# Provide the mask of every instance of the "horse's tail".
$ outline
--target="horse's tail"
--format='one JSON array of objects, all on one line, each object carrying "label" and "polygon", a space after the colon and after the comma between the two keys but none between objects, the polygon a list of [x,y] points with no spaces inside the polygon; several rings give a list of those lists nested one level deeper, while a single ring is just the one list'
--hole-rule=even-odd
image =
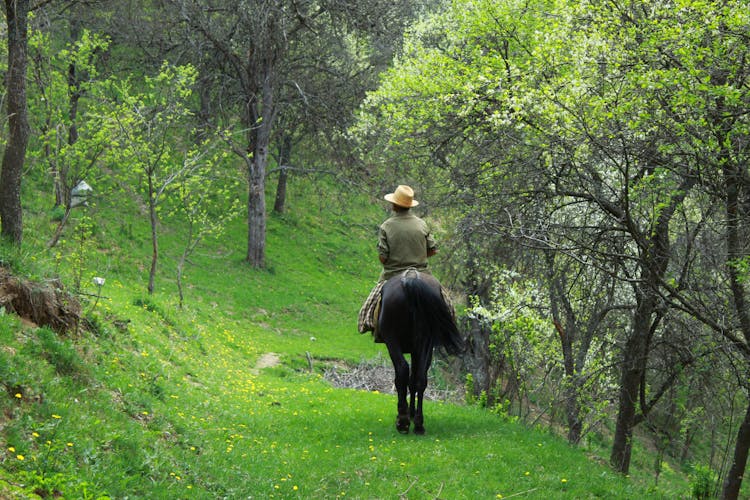
[{"label": "horse's tail", "polygon": [[[421,278],[404,278],[401,283],[410,306],[415,327],[415,338],[424,342],[419,342],[427,352],[434,347],[442,346],[450,354],[458,354],[464,350],[464,341],[456,325],[451,312],[442,295]],[[423,340],[419,337],[423,335],[427,335]]]}]

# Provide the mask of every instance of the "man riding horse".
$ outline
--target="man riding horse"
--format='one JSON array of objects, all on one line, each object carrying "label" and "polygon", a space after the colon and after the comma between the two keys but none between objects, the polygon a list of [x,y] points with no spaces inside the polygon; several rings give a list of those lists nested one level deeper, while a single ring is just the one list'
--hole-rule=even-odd
[{"label": "man riding horse", "polygon": [[[427,374],[431,364],[434,348],[443,347],[448,353],[455,354],[462,352],[464,342],[456,326],[452,308],[440,284],[428,271],[427,259],[436,253],[437,248],[428,226],[424,221],[410,212],[410,208],[418,204],[410,187],[402,185],[384,198],[393,205],[393,215],[380,226],[378,250],[383,269],[379,282],[373,289],[359,314],[359,329],[361,333],[372,330],[376,342],[385,343],[394,366],[398,413],[396,423],[397,432],[408,433],[412,423],[416,434],[424,434],[423,396],[427,385]],[[407,362],[404,354],[411,354],[411,363]]]},{"label": "man riding horse", "polygon": [[385,200],[391,203],[393,214],[379,227],[378,252],[383,268],[378,281],[360,310],[358,327],[361,334],[372,330],[376,342],[382,342],[375,327],[377,320],[377,308],[382,287],[388,279],[409,269],[415,269],[420,272],[428,273],[428,258],[437,253],[437,245],[426,222],[412,213],[410,209],[420,203],[414,199],[414,191],[410,186],[399,185],[394,192],[384,196]]}]

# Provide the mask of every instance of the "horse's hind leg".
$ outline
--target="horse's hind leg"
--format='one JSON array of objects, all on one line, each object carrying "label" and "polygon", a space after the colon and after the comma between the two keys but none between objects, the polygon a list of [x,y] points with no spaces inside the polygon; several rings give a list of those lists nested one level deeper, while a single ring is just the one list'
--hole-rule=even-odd
[{"label": "horse's hind leg", "polygon": [[419,435],[425,434],[424,420],[423,411],[423,400],[424,390],[418,392],[417,396],[416,411],[413,421],[414,423],[414,432]]},{"label": "horse's hind leg", "polygon": [[407,403],[407,391],[409,380],[409,366],[402,353],[389,348],[389,352],[394,366],[395,378],[395,384],[397,392],[398,400],[397,406],[398,412],[396,423],[397,431],[403,434],[408,434],[410,425],[409,411]]},{"label": "horse's hind leg", "polygon": [[411,419],[414,425],[414,430],[415,434],[421,435],[425,434],[423,407],[423,399],[426,383],[414,389],[411,395],[412,399],[410,413],[412,414]]},{"label": "horse's hind leg", "polygon": [[416,359],[413,355],[412,360],[412,371],[410,383],[411,400],[410,403],[410,412],[411,418],[414,424],[414,432],[419,435],[425,434],[423,407],[423,398],[427,385],[427,372],[431,359],[426,360]]},{"label": "horse's hind leg", "polygon": [[409,416],[412,421],[415,421],[416,415],[416,399],[418,391],[418,382],[416,377],[416,373],[418,370],[418,364],[412,356],[412,368],[409,383]]}]

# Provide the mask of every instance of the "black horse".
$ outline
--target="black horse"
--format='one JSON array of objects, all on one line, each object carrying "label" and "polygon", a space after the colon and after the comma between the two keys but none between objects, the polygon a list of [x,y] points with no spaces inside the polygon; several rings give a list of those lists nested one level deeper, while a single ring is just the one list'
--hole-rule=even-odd
[{"label": "black horse", "polygon": [[[442,346],[449,354],[456,354],[463,350],[463,341],[447,305],[442,296],[440,284],[432,275],[411,269],[400,275],[390,278],[383,286],[380,313],[377,326],[379,336],[387,346],[395,371],[395,383],[398,395],[398,414],[396,422],[397,431],[404,434],[409,432],[410,420],[414,422],[414,432],[421,435],[425,432],[422,406],[424,392],[427,386],[427,372],[432,362],[433,348]],[[404,356],[407,352],[411,355],[411,370]],[[407,408],[407,387],[410,394],[410,402]]]}]

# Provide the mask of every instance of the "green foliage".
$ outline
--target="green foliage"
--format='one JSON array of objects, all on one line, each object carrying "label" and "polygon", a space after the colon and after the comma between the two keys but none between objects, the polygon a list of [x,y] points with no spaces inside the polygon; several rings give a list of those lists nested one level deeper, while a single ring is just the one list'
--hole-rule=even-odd
[{"label": "green foliage", "polygon": [[714,491],[715,493],[718,478],[715,472],[710,467],[701,465],[695,465],[690,480],[692,498],[703,500],[715,497]]},{"label": "green foliage", "polygon": [[70,340],[62,339],[53,331],[48,328],[40,328],[36,330],[36,338],[26,346],[30,353],[44,359],[53,366],[56,373],[60,375],[77,379],[85,379],[88,374],[88,371],[75,346]]},{"label": "green foliage", "polygon": [[[65,496],[67,498],[75,498],[83,500],[107,500],[111,497],[95,493],[97,488],[85,482],[78,482],[75,478],[60,473],[48,474],[38,471],[30,471],[22,470],[17,473],[16,478],[29,495],[33,495],[37,498],[45,498]],[[24,498],[15,496],[11,498]]]},{"label": "green foliage", "polygon": [[57,206],[52,209],[50,216],[51,221],[59,222],[63,220],[65,213],[65,209],[61,206]]},{"label": "green foliage", "polygon": [[133,305],[137,307],[141,307],[149,312],[153,312],[159,314],[163,319],[165,316],[163,309],[152,299],[147,297],[145,298],[137,298],[133,300]]},{"label": "green foliage", "polygon": [[181,306],[184,298],[183,287],[184,268],[190,257],[202,241],[209,238],[219,238],[225,231],[228,224],[240,214],[243,205],[237,194],[240,190],[240,184],[235,172],[227,160],[227,153],[219,149],[217,144],[206,141],[186,154],[184,169],[171,200],[173,208],[169,214],[170,218],[187,224],[186,236],[182,253],[177,265],[177,283]]},{"label": "green foliage", "polygon": [[[16,349],[4,349],[0,351],[0,382],[7,393],[13,397],[23,392],[23,387],[29,385],[29,374],[25,372],[25,368],[21,362],[21,358],[15,355]],[[12,316],[6,313],[4,307],[0,311],[0,335],[3,345],[14,345],[16,332],[19,327],[18,320]]]},{"label": "green foliage", "polygon": [[507,399],[501,401],[497,400],[496,401],[493,408],[490,410],[493,414],[497,415],[503,419],[508,422],[514,423],[519,421],[519,417],[511,414],[511,400]]},{"label": "green foliage", "polygon": [[240,205],[238,176],[230,167],[227,152],[219,147],[216,138],[196,141],[193,145],[187,137],[196,133],[191,128],[192,111],[189,107],[197,72],[191,65],[175,66],[165,62],[156,76],[147,76],[137,86],[131,81],[110,81],[108,101],[102,111],[110,134],[114,136],[117,147],[108,152],[107,161],[129,167],[116,170],[122,184],[136,186],[147,204],[151,228],[152,254],[151,274],[148,287],[149,293],[153,292],[158,255],[158,234],[160,223],[188,224],[182,258],[178,265],[178,285],[182,300],[182,280],[184,264],[200,242],[206,237],[219,237],[227,223],[239,214]]},{"label": "green foliage", "polygon": [[29,255],[29,251],[27,248],[21,247],[10,242],[4,238],[0,238],[0,265],[10,270],[27,275],[31,273],[32,266],[28,263],[34,258]]},{"label": "green foliage", "polygon": [[750,282],[750,255],[742,258],[729,263],[730,266],[734,267],[738,276],[738,283],[745,284]]},{"label": "green foliage", "polygon": [[100,315],[92,311],[90,311],[85,315],[84,320],[86,329],[96,336],[103,337],[111,335],[111,331],[108,325],[102,319]]},{"label": "green foliage", "polygon": [[499,413],[507,413],[511,408],[510,402],[517,405],[516,415],[524,415],[523,402],[528,400],[531,395],[535,375],[541,371],[547,373],[558,367],[560,362],[553,353],[558,349],[551,334],[553,327],[549,321],[537,314],[533,307],[541,298],[537,283],[524,281],[517,273],[499,270],[495,274],[495,286],[491,302],[486,305],[476,304],[469,309],[469,313],[491,324],[492,330],[488,345],[491,363],[502,368],[498,373],[498,380],[492,381],[493,391],[487,395],[489,405],[494,409],[497,404]]},{"label": "green foliage", "polygon": [[475,395],[475,387],[474,378],[471,373],[467,373],[465,377],[464,389],[465,397],[465,401],[467,405],[472,405],[477,402],[477,398]]},{"label": "green foliage", "polygon": [[[97,161],[110,146],[111,138],[109,131],[102,121],[96,105],[107,85],[106,80],[102,78],[97,66],[100,56],[109,48],[109,40],[103,36],[84,29],[79,40],[70,41],[61,48],[48,32],[33,29],[29,38],[29,47],[33,88],[36,97],[29,100],[30,116],[34,119],[32,125],[39,133],[29,152],[29,156],[39,160],[36,164],[43,166],[53,175],[56,188],[62,191],[61,196],[66,196],[72,186],[81,180],[99,176]],[[71,81],[71,68],[75,68],[76,81]]]},{"label": "green foliage", "polygon": [[[78,222],[74,229],[72,237],[70,242],[71,250],[67,257],[67,262],[72,272],[74,290],[80,291],[83,276],[87,269],[92,263],[91,259],[94,251],[94,243],[93,238],[94,230],[92,218],[84,215]],[[57,253],[59,257],[63,253]]]},{"label": "green foliage", "polygon": [[[197,75],[192,65],[175,66],[165,62],[156,76],[145,76],[143,83],[126,80],[109,82],[106,119],[110,132],[116,133],[118,147],[110,151],[113,160],[130,166],[120,175],[133,175],[136,180],[143,173],[157,181],[156,186],[164,186],[174,172],[182,164],[178,138],[185,138],[185,130],[181,127],[187,124],[192,113],[187,104]],[[140,187],[147,196],[157,194],[147,192],[147,184],[141,182]]]}]

